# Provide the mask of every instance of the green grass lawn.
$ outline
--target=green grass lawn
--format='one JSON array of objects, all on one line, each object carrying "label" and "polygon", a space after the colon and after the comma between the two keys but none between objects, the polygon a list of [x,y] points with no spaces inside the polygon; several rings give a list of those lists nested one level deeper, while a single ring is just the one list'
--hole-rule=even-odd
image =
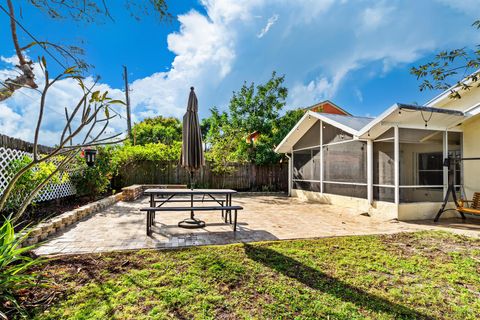
[{"label": "green grass lawn", "polygon": [[386,236],[359,236],[309,240],[288,241],[195,248],[165,251],[147,251],[86,255],[60,258],[52,261],[40,271],[50,280],[50,287],[30,292],[29,297],[51,301],[50,306],[34,310],[35,319],[165,319],[169,318],[190,319],[374,319],[412,319],[431,318],[454,319],[480,319],[480,240],[463,237],[443,232],[421,232]]}]

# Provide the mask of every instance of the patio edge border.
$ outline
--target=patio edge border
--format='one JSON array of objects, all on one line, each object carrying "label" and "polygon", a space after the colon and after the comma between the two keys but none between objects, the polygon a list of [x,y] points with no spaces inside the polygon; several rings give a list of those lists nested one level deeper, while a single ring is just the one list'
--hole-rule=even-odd
[{"label": "patio edge border", "polygon": [[85,205],[70,211],[67,211],[59,215],[45,221],[37,225],[32,229],[28,231],[29,235],[24,245],[34,245],[61,231],[67,227],[86,217],[120,201],[124,200],[124,196],[122,192],[110,196],[102,199]]}]

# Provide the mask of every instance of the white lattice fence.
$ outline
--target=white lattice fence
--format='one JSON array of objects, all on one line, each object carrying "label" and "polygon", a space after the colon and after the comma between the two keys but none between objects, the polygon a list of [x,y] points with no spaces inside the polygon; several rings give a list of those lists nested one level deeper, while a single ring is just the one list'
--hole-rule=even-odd
[{"label": "white lattice fence", "polygon": [[[8,183],[12,177],[12,174],[10,173],[8,168],[11,161],[19,159],[26,155],[27,156],[32,157],[32,154],[28,152],[20,150],[2,147],[0,147],[0,194],[2,194]],[[68,180],[62,183],[56,184],[51,183],[44,188],[39,194],[36,199],[37,202],[51,200],[61,198],[75,194],[76,192],[74,185]],[[60,177],[61,181],[65,180]]]}]

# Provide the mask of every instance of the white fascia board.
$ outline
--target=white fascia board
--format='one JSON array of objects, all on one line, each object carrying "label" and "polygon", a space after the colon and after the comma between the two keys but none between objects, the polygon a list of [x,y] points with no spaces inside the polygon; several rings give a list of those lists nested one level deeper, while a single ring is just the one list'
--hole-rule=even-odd
[{"label": "white fascia board", "polygon": [[297,123],[294,127],[274,150],[277,153],[279,153],[279,149],[283,146],[290,137],[297,129],[308,117],[312,117],[322,121],[340,129],[348,133],[354,135],[352,136],[356,137],[360,136],[358,131],[351,128],[322,115],[323,114],[315,112],[308,110],[304,115]]},{"label": "white fascia board", "polygon": [[278,153],[280,152],[278,151],[288,140],[293,133],[297,130],[300,125],[308,116],[310,111],[306,113],[302,117],[295,125],[291,130],[280,143],[274,150],[277,154]]},{"label": "white fascia board", "polygon": [[479,103],[468,109],[464,112],[468,117],[470,117],[476,115],[480,113],[480,103]]}]

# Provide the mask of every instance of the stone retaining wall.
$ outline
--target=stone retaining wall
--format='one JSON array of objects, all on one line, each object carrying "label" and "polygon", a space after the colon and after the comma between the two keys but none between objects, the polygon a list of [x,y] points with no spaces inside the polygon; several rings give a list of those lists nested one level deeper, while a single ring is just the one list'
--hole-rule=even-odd
[{"label": "stone retaining wall", "polygon": [[133,201],[137,199],[141,196],[143,195],[143,191],[150,188],[171,189],[179,188],[180,189],[184,189],[188,187],[186,185],[178,184],[145,184],[143,185],[130,185],[132,186],[122,188],[122,192],[124,195],[124,201]]},{"label": "stone retaining wall", "polygon": [[47,220],[39,224],[32,229],[26,242],[26,245],[33,245],[44,240],[49,236],[54,234],[64,229],[68,226],[92,214],[104,209],[109,206],[119,201],[123,200],[123,193],[119,193],[94,202],[93,202],[73,210],[65,212],[60,215]]}]

